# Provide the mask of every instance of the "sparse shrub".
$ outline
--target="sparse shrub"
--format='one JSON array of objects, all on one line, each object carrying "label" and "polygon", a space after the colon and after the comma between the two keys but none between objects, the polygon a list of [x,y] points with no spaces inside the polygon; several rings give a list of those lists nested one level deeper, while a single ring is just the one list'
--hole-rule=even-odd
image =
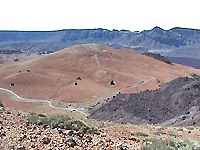
[{"label": "sparse shrub", "polygon": [[49,119],[46,117],[39,117],[38,119],[40,120],[41,124],[41,125],[45,126],[49,124]]},{"label": "sparse shrub", "polygon": [[183,135],[181,133],[170,131],[172,132],[167,133],[171,136],[175,136],[178,137]]},{"label": "sparse shrub", "polygon": [[100,134],[97,128],[94,127],[90,127],[88,131],[88,133],[91,133],[99,135]]},{"label": "sparse shrub", "polygon": [[29,113],[26,118],[26,121],[29,123],[34,123],[38,125],[42,125],[45,126],[49,125],[52,128],[59,128],[69,130],[74,130],[78,131],[78,130],[82,132],[87,133],[99,134],[98,129],[87,125],[82,121],[71,118],[69,116],[65,114],[58,114],[51,117],[50,118],[44,117],[44,115],[33,113]]},{"label": "sparse shrub", "polygon": [[85,124],[85,123],[81,121],[75,120],[72,125],[72,129],[75,130],[79,130],[85,133],[89,131],[88,130],[91,128]]},{"label": "sparse shrub", "polygon": [[183,128],[178,128],[177,131],[183,131]]},{"label": "sparse shrub", "polygon": [[141,148],[141,150],[176,150],[174,148],[169,145],[168,146],[168,141],[167,140],[163,140],[159,139],[160,140],[154,139],[151,140],[152,144],[149,144]]},{"label": "sparse shrub", "polygon": [[58,128],[56,127],[63,128],[63,130],[65,126],[66,129],[71,129],[72,121],[72,120],[68,115],[58,114],[56,115],[55,115],[49,118],[49,124],[51,127],[52,128]]},{"label": "sparse shrub", "polygon": [[145,142],[149,142],[148,141],[152,142],[156,140],[156,139],[148,137],[148,138],[145,139]]},{"label": "sparse shrub", "polygon": [[187,127],[186,129],[190,130],[194,130],[194,127]]},{"label": "sparse shrub", "polygon": [[198,133],[194,134],[198,137],[200,137],[200,134],[196,134]]},{"label": "sparse shrub", "polygon": [[197,142],[190,139],[181,140],[179,139],[172,139],[168,140],[166,139],[160,140],[162,139],[156,140],[157,139],[153,140],[151,145],[147,145],[141,148],[141,150],[198,150],[200,149],[200,145]]},{"label": "sparse shrub", "polygon": [[187,150],[199,150],[200,148],[200,146],[197,141],[196,141],[189,139],[185,139],[183,140],[172,140],[171,139],[170,144],[173,148],[174,146],[176,150],[177,149],[180,150],[178,149],[184,150],[182,149]]},{"label": "sparse shrub", "polygon": [[96,105],[99,105],[100,104],[99,100]]},{"label": "sparse shrub", "polygon": [[155,135],[165,134],[167,133],[162,130],[160,129],[159,128],[157,132],[154,132]]},{"label": "sparse shrub", "polygon": [[39,117],[38,116],[35,112],[33,112],[29,113],[26,117],[26,121],[29,123],[36,123]]},{"label": "sparse shrub", "polygon": [[158,131],[163,130],[167,128],[161,127],[157,130],[160,130]]},{"label": "sparse shrub", "polygon": [[148,134],[141,132],[136,132],[131,134],[137,136],[142,136],[147,137],[148,135]]}]

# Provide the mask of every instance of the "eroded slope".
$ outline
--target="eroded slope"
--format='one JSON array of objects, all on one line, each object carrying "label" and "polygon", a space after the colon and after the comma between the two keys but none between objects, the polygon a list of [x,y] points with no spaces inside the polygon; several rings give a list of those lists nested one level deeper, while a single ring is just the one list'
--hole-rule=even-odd
[{"label": "eroded slope", "polygon": [[166,84],[162,85],[160,89],[155,90],[151,91],[147,90],[143,92],[138,93],[124,94],[120,94],[115,97],[97,110],[94,108],[91,110],[92,118],[103,120],[110,120],[116,122],[123,123],[127,123],[140,124],[145,122],[148,123],[161,123],[165,125],[200,125],[200,115],[199,107],[200,99],[200,76],[195,76],[194,78],[182,77],[174,80]]}]

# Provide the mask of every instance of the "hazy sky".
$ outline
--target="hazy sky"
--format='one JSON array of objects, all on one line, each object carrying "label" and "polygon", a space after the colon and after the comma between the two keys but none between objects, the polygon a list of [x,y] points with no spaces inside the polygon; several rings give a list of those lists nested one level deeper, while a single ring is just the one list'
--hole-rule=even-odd
[{"label": "hazy sky", "polygon": [[48,30],[75,29],[84,29],[103,28],[111,30],[115,29],[119,30],[124,29],[132,31],[139,31],[151,29],[156,26],[159,26],[164,29],[169,29],[175,27],[179,27],[200,29],[200,0],[0,0],[0,30]]}]

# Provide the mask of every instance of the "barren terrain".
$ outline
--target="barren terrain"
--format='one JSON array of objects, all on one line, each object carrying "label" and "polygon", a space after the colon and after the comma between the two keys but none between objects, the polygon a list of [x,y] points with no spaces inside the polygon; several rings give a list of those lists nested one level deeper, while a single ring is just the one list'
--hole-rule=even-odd
[{"label": "barren terrain", "polygon": [[[114,49],[105,45],[93,44],[84,44],[70,47],[57,52],[26,61],[9,63],[0,65],[0,87],[10,90],[22,97],[28,99],[48,100],[52,102],[53,106],[62,107],[68,106],[68,103],[79,103],[81,106],[86,107],[91,104],[106,99],[115,95],[120,92],[125,93],[136,92],[143,91],[147,89],[152,90],[157,88],[162,84],[182,76],[189,76],[193,73],[200,74],[199,70],[193,68],[175,64],[170,65],[166,63],[147,56],[142,55],[132,50]],[[6,91],[0,90],[0,96],[5,95]],[[12,107],[12,103],[5,104],[10,107]],[[110,85],[112,80],[113,80],[114,85]],[[35,104],[29,106],[35,107]]]},{"label": "barren terrain", "polygon": [[[187,109],[175,111],[178,113],[169,112],[174,110],[178,106],[187,105],[191,106],[199,102],[199,99],[190,103],[188,96],[198,94],[199,84],[197,85],[199,78],[194,79],[190,78],[196,74],[200,75],[200,70],[185,66],[176,64],[167,64],[164,58],[157,60],[151,57],[143,55],[132,50],[116,49],[103,45],[90,43],[92,44],[87,44],[77,45],[46,55],[36,55],[26,56],[20,55],[19,61],[11,62],[15,55],[10,55],[10,60],[6,63],[0,65],[0,97],[5,107],[0,106],[0,148],[11,149],[60,149],[58,148],[69,149],[139,149],[145,145],[152,144],[153,139],[171,139],[175,138],[180,139],[190,138],[199,142],[200,130],[197,126],[200,117],[195,117],[193,121],[191,117],[199,112],[197,107],[190,109],[190,113],[184,114],[189,123],[184,125],[194,125],[190,127],[168,127],[165,125],[172,125],[177,126],[182,125],[182,116],[176,116],[183,112],[187,113]],[[42,119],[46,119],[57,114],[62,114],[67,115],[97,128],[98,134],[84,133],[81,131],[65,129],[66,125],[62,121],[58,123],[56,128],[52,128],[41,123],[40,126],[37,121],[27,124],[26,120],[27,112],[36,112],[44,115]],[[158,118],[165,107],[165,102],[158,99],[156,104],[152,95],[160,96],[163,88],[168,87],[167,85],[174,85],[169,87],[171,93],[175,96],[172,107],[168,104],[169,110],[165,117]],[[93,112],[100,110],[99,115],[96,119],[100,119],[103,121],[98,121],[89,117],[91,108],[93,108]],[[180,99],[176,105],[178,95],[174,94],[178,89],[180,93],[186,89],[185,99]],[[138,112],[139,118],[133,116],[131,124],[126,120],[130,116],[130,111]],[[126,103],[126,99],[133,101],[132,105],[126,107],[124,112],[122,104]],[[147,123],[160,123],[158,120],[166,121],[162,125],[146,124]],[[153,90],[160,88],[159,92],[151,94]],[[124,119],[119,117],[125,113],[128,117]],[[168,97],[166,91],[162,97]],[[185,86],[191,86],[189,91]],[[150,114],[158,116],[151,118]],[[141,109],[144,106],[150,109]],[[106,111],[101,111],[102,108],[106,108]],[[133,99],[138,96],[139,94],[139,99]],[[166,82],[177,79],[169,83]],[[179,121],[174,122],[174,118]],[[62,128],[59,123],[63,123]],[[108,111],[106,115],[102,114]],[[107,107],[109,103],[111,107]],[[170,84],[175,82],[177,84]]]},{"label": "barren terrain", "polygon": [[200,126],[200,105],[199,107],[200,99],[199,95],[200,84],[199,79],[200,81],[200,76],[196,75],[192,75],[195,77],[191,78],[185,77],[181,77],[161,86],[160,89],[152,90],[151,91],[147,90],[143,92],[126,94],[119,94],[110,101],[103,103],[99,107],[98,105],[91,110],[92,118],[103,120],[105,121],[108,120],[120,123],[129,123],[136,124],[149,123],[166,125],[171,126],[190,126],[195,125]]}]

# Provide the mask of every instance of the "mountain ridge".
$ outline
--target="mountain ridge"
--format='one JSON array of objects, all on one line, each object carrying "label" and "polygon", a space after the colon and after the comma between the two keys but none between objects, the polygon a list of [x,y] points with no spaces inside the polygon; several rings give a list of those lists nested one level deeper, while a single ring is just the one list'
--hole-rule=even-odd
[{"label": "mountain ridge", "polygon": [[[137,50],[142,50],[146,51],[149,49],[173,49],[190,46],[195,46],[199,47],[200,39],[200,30],[196,29],[192,29],[176,27],[168,30],[164,30],[159,27],[155,27],[150,30],[146,30],[139,32],[135,31],[121,30],[120,31],[116,30],[110,30],[98,28],[96,29],[68,29],[52,31],[0,31],[0,49],[3,49],[4,44],[10,45],[19,43],[24,44],[22,43],[26,42],[34,44],[38,47],[38,45],[42,45],[45,49],[49,48],[49,50],[56,51],[50,47],[45,47],[45,44],[49,44],[52,42],[56,44],[62,44],[67,43],[69,46],[77,44],[86,43],[95,43],[106,44],[115,48],[129,48]],[[43,50],[40,47],[39,50]],[[140,48],[142,49],[137,49]]]}]

